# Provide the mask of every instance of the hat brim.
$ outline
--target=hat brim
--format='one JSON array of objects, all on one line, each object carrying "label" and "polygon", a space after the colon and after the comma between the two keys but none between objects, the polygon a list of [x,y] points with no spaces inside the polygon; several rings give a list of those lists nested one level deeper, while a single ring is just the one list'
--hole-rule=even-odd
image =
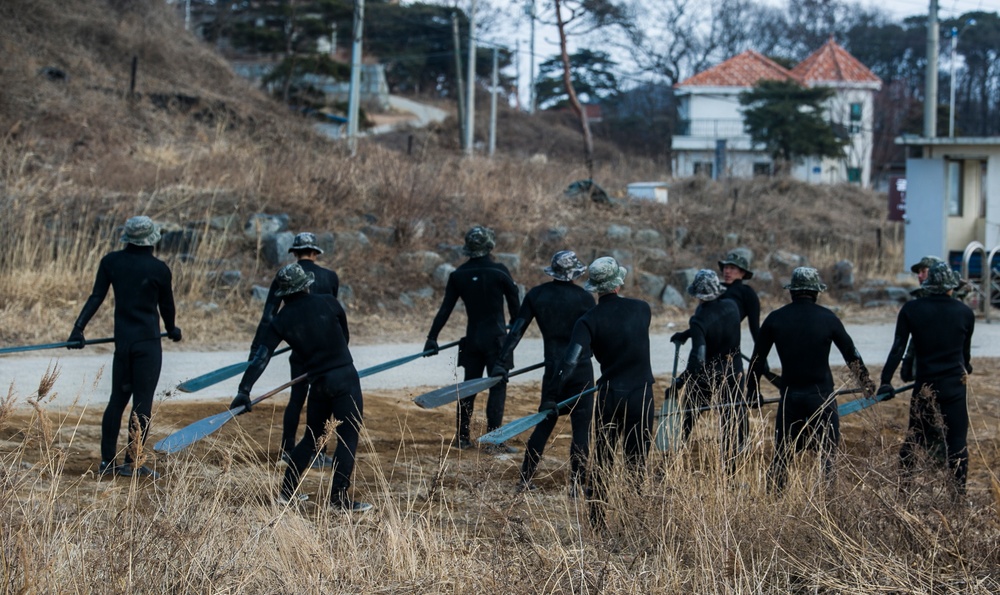
[{"label": "hat brim", "polygon": [[544,268],[543,272],[547,275],[561,281],[572,281],[582,276],[586,271],[586,267],[575,268],[567,271],[557,271],[550,266]]},{"label": "hat brim", "polygon": [[752,279],[754,275],[753,272],[743,267],[739,264],[735,262],[726,260],[719,260],[718,265],[721,272],[726,264],[731,265],[736,267],[743,271],[744,275],[743,279],[747,280]]},{"label": "hat brim", "polygon": [[606,293],[610,292],[624,284],[624,280],[627,274],[627,269],[619,265],[617,275],[612,278],[598,282],[596,282],[592,279],[588,279],[584,287],[585,290],[595,293]]},{"label": "hat brim", "polygon": [[786,285],[785,284],[784,289],[791,291],[806,291],[825,292],[828,288],[826,284],[822,283],[817,284],[801,285],[797,285],[790,283]]},{"label": "hat brim", "polygon": [[325,252],[320,248],[312,243],[308,245],[300,246],[293,246],[287,251],[290,253],[301,251],[306,251],[308,250],[316,252],[318,254],[322,254]]},{"label": "hat brim", "polygon": [[161,238],[161,233],[158,228],[154,228],[152,232],[141,237],[134,237],[127,234],[123,234],[120,240],[123,243],[132,244],[138,246],[152,246],[158,243]]}]

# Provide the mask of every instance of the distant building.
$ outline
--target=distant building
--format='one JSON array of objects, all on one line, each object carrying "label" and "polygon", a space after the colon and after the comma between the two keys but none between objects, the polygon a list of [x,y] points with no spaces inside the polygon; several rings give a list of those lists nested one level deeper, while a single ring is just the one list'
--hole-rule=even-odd
[{"label": "distant building", "polygon": [[678,102],[679,128],[672,141],[674,175],[681,177],[697,175],[744,178],[760,175],[770,175],[774,170],[773,159],[759,146],[754,145],[744,129],[742,107],[739,103],[739,93],[750,90],[761,80],[793,80],[810,87],[823,86],[832,88],[836,93],[826,104],[827,117],[837,130],[849,138],[843,159],[807,157],[792,166],[791,175],[797,179],[815,183],[833,183],[848,182],[869,186],[871,178],[871,155],[874,142],[873,125],[874,94],[881,88],[881,80],[832,39],[791,70],[750,49],[675,85]]}]

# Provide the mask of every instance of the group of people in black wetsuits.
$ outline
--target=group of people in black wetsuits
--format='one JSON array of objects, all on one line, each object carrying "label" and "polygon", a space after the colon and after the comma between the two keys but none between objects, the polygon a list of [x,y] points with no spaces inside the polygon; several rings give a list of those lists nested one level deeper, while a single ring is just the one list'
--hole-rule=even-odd
[{"label": "group of people in black wetsuits", "polygon": [[[971,373],[970,348],[975,316],[965,304],[949,297],[958,282],[947,264],[929,257],[914,266],[925,294],[901,308],[891,350],[877,390],[846,329],[832,311],[816,304],[825,288],[815,268],[796,268],[787,287],[792,301],[760,321],[760,304],[755,291],[743,282],[753,277],[747,250],[733,250],[718,263],[722,278],[712,269],[699,270],[686,291],[700,302],[686,330],[671,337],[678,349],[690,339],[692,345],[686,369],[674,378],[668,397],[685,388],[683,436],[686,440],[696,423],[698,409],[712,403],[721,405],[722,456],[731,472],[746,444],[748,409],[760,403],[760,377],[769,378],[780,390],[775,436],[775,453],[769,474],[773,488],[783,487],[789,456],[804,447],[820,448],[829,471],[840,432],[828,357],[835,344],[866,394],[893,397],[892,377],[902,360],[904,380],[915,380],[909,431],[900,456],[905,470],[913,469],[917,447],[943,447],[958,493],[964,491],[967,468],[966,374]],[[641,481],[654,427],[654,401],[649,334],[651,311],[646,301],[620,296],[627,271],[612,257],[602,257],[587,266],[570,250],[558,251],[544,271],[553,280],[528,290],[522,303],[509,269],[491,258],[496,239],[491,229],[477,225],[467,232],[463,249],[468,260],[450,274],[442,303],[428,333],[424,352],[437,354],[438,337],[459,299],[464,305],[468,320],[458,359],[468,381],[488,374],[506,380],[515,350],[530,322],[536,322],[543,337],[545,366],[539,411],[549,413],[529,437],[520,475],[521,490],[536,490],[533,477],[558,417],[568,413],[572,423],[570,496],[587,496],[592,523],[602,522],[608,472],[619,447],[631,478]],[[307,498],[298,492],[301,476],[308,466],[333,466],[329,505],[338,510],[363,511],[372,507],[348,496],[363,415],[363,396],[348,345],[350,336],[344,311],[337,299],[338,275],[314,262],[321,252],[312,233],[297,234],[290,250],[298,262],[281,267],[272,283],[249,355],[250,362],[230,408],[252,409],[250,392],[282,340],[291,347],[291,375],[298,380],[285,413],[281,448],[288,465],[277,496],[283,502]],[[125,248],[102,258],[93,292],[75,324],[69,342],[82,348],[85,327],[112,286],[115,292],[115,348],[112,395],[103,421],[101,475],[156,475],[155,471],[136,463],[132,454],[144,439],[161,362],[158,313],[172,341],[182,339],[176,326],[169,268],[151,254],[160,232],[148,217],[132,217],[125,225]],[[475,447],[470,431],[474,396],[458,401],[454,449]],[[486,408],[487,431],[503,425],[506,381],[491,387]],[[128,399],[133,398],[134,431],[122,466],[116,463],[116,440]],[[754,344],[748,373],[743,367],[739,327],[747,318]],[[337,419],[334,456],[323,455],[320,443],[329,419]],[[781,362],[782,376],[771,374],[766,360],[773,347]],[[306,432],[296,444],[298,418],[308,396]],[[516,453],[514,447],[504,444],[492,447],[492,453]],[[589,462],[591,429],[597,442],[595,459]],[[595,384],[591,357],[599,362],[601,374]],[[574,282],[586,272],[589,276],[583,288]]]}]

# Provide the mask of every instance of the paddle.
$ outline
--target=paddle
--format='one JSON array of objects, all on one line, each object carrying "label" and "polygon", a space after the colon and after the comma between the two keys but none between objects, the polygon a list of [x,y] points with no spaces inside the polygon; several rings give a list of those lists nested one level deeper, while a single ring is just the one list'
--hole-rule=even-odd
[{"label": "paddle", "polygon": [[[903,386],[895,390],[893,394],[886,393],[869,397],[864,397],[838,405],[838,414],[841,417],[866,409],[894,395],[914,388],[915,384],[911,383]],[[854,392],[859,392],[857,388]]]},{"label": "paddle", "polygon": [[677,442],[677,437],[680,429],[677,423],[677,415],[678,411],[676,389],[676,382],[681,347],[680,343],[675,343],[675,353],[673,362],[672,379],[669,393],[664,400],[659,416],[660,420],[657,426],[655,438],[655,445],[658,450],[663,451],[669,450],[671,446]]},{"label": "paddle", "polygon": [[[250,361],[247,361],[229,365],[188,380],[179,384],[177,390],[190,393],[198,391],[240,374],[244,372],[250,365]],[[287,347],[274,351],[271,357],[291,351],[291,347]]]},{"label": "paddle", "polygon": [[[56,348],[62,348],[79,345],[80,341],[73,341],[71,342],[65,342],[24,346],[20,346],[4,348],[0,349],[0,355],[11,353],[23,352]],[[82,345],[89,345],[104,344],[114,342],[114,337],[106,338],[83,340]],[[159,337],[163,338],[168,337],[167,333],[161,333]]]},{"label": "paddle", "polygon": [[[419,406],[426,409],[434,408],[471,396],[494,386],[503,380],[503,376],[490,376],[490,377],[475,379],[444,387],[425,393],[414,398],[414,402]],[[545,366],[544,362],[536,364],[519,369],[509,373],[508,378],[535,370]]]},{"label": "paddle", "polygon": [[[236,408],[222,412],[195,422],[170,435],[154,444],[154,449],[159,452],[170,453],[177,452],[215,432],[237,415],[244,412],[244,407],[240,406]],[[359,378],[363,378],[399,366],[434,352],[426,351],[419,354],[406,356],[367,368],[358,372]],[[270,391],[251,401],[251,406],[275,395],[297,383],[305,379],[307,375],[302,375]],[[458,344],[453,342],[438,349],[448,348]]]},{"label": "paddle", "polygon": [[[516,419],[480,437],[478,441],[481,444],[501,444],[536,426],[554,413],[554,410],[547,410]],[[572,404],[582,397],[597,391],[596,385],[557,404],[555,411]]]}]

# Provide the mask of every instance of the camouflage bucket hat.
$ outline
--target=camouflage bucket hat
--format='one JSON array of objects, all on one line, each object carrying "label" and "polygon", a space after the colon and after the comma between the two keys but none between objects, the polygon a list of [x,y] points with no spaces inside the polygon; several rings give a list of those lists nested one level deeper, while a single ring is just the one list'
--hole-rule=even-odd
[{"label": "camouflage bucket hat", "polygon": [[691,284],[687,289],[688,294],[702,301],[711,301],[716,299],[725,292],[725,288],[721,283],[716,273],[709,269],[701,269],[696,274]]},{"label": "camouflage bucket hat", "polygon": [[281,268],[278,272],[276,277],[277,281],[277,288],[275,292],[275,296],[282,297],[306,290],[314,281],[314,275],[303,270],[301,266],[296,263],[292,263]]},{"label": "camouflage bucket hat", "polygon": [[465,244],[463,248],[463,253],[467,256],[473,258],[485,256],[491,252],[495,246],[495,234],[493,230],[489,228],[481,226],[475,226],[468,231],[465,237]]},{"label": "camouflage bucket hat", "polygon": [[543,269],[544,273],[560,281],[573,281],[585,273],[587,269],[586,265],[580,261],[574,252],[569,250],[562,250],[553,255],[550,266]]},{"label": "camouflage bucket hat", "polygon": [[316,238],[314,234],[310,232],[303,232],[298,234],[294,237],[292,245],[287,252],[293,252],[303,250],[311,250],[316,252],[319,254],[323,254],[323,250],[317,246]]},{"label": "camouflage bucket hat", "polygon": [[619,287],[623,284],[627,271],[624,267],[621,267],[615,259],[611,257],[602,257],[597,259],[589,265],[588,272],[589,278],[584,287],[587,291],[598,293],[607,293],[612,291]]},{"label": "camouflage bucket hat", "polygon": [[822,292],[826,290],[827,286],[821,281],[819,273],[817,269],[810,267],[797,267],[793,271],[790,283],[783,288],[792,291],[811,291]]},{"label": "camouflage bucket hat", "polygon": [[148,216],[135,216],[127,220],[124,227],[124,232],[119,241],[139,246],[153,246],[159,241],[161,236],[159,227]]},{"label": "camouflage bucket hat", "polygon": [[927,268],[929,269],[932,265],[938,262],[944,262],[943,260],[935,256],[928,255],[921,258],[920,261],[914,264],[910,268],[911,272],[915,274],[919,274],[920,270]]},{"label": "camouflage bucket hat", "polygon": [[726,264],[735,266],[742,270],[745,274],[743,278],[748,280],[753,278],[753,273],[750,269],[750,261],[752,257],[748,249],[736,249],[728,252],[722,260],[718,261],[720,272]]},{"label": "camouflage bucket hat", "polygon": [[950,290],[957,288],[959,285],[955,275],[947,263],[940,261],[932,264],[929,268],[927,278],[922,282],[921,287],[931,294],[943,294]]}]

